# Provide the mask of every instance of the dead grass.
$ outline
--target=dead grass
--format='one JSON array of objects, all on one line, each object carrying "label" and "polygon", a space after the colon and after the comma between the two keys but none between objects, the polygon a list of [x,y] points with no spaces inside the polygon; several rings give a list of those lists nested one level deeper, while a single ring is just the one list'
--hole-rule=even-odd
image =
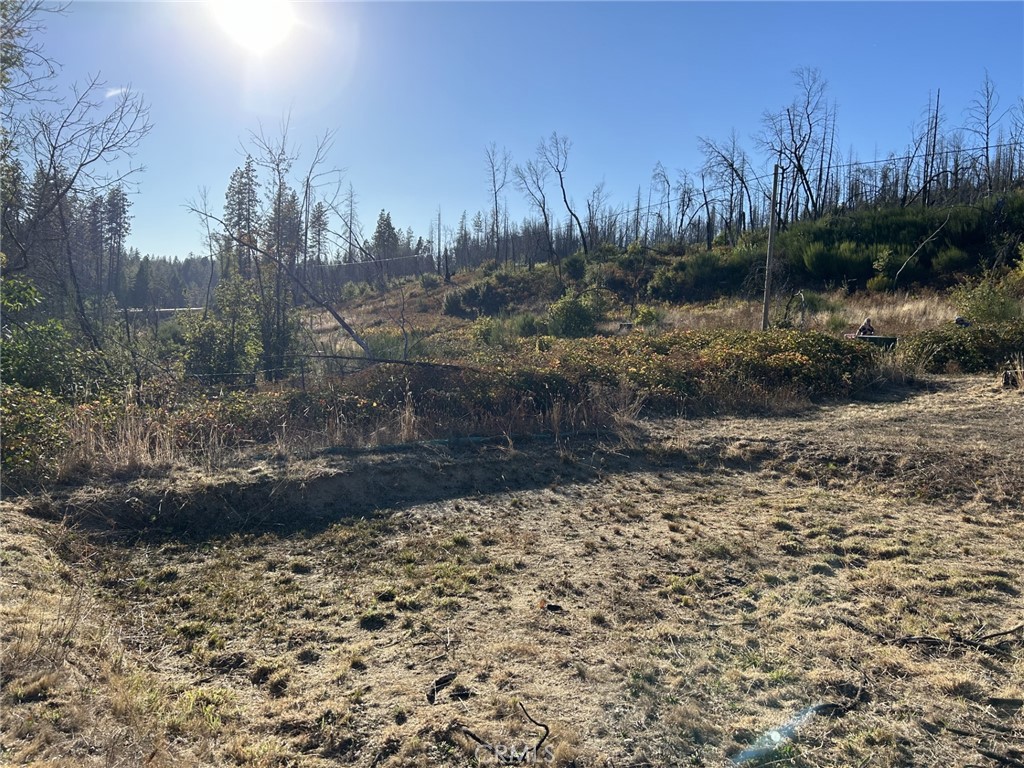
[{"label": "dead grass", "polygon": [[[3,745],[14,763],[97,766],[146,764],[269,766],[492,765],[496,747],[519,753],[537,743],[542,730],[523,714],[551,728],[537,755],[552,765],[720,765],[810,705],[834,705],[831,714],[811,717],[771,764],[810,766],[981,765],[1024,748],[1024,557],[1016,543],[1024,534],[1019,436],[1024,430],[1021,394],[987,378],[948,378],[919,391],[881,391],[871,400],[773,418],[643,421],[629,415],[629,396],[619,402],[633,429],[634,444],[573,441],[322,458],[317,464],[262,467],[182,490],[151,482],[4,509],[3,640]],[[111,536],[110,524],[138,526],[145,516],[115,513],[128,497],[181,510],[144,535]],[[92,532],[68,530],[77,516]],[[199,525],[221,514],[224,526]]]},{"label": "dead grass", "polygon": [[[840,290],[820,295],[810,309],[803,309],[799,295],[791,300],[776,299],[772,308],[771,319],[774,325],[783,319],[785,307],[789,301],[789,321],[795,327],[833,334],[854,333],[866,317],[870,317],[879,335],[903,336],[909,333],[950,325],[958,312],[947,298],[939,294],[887,294],[858,293],[848,296]],[[669,328],[703,330],[720,329],[753,330],[761,327],[762,303],[758,300],[723,299],[714,302],[666,308],[662,325]],[[826,309],[814,309],[817,304],[824,304]]]},{"label": "dead grass", "polygon": [[[129,388],[123,395],[124,401],[111,432],[89,412],[74,411],[66,426],[70,449],[63,455],[58,477],[63,480],[98,474],[122,479],[154,472],[161,473],[186,461],[188,457],[174,445],[173,436],[150,419],[132,401],[134,394]],[[216,462],[223,453],[212,443],[204,454],[209,457],[206,463]]]},{"label": "dead grass", "polygon": [[938,294],[869,294],[855,294],[844,302],[844,317],[847,321],[851,332],[855,332],[865,317],[870,317],[878,333],[882,335],[902,336],[913,332],[946,326],[953,322],[957,314],[956,309],[946,296]]}]

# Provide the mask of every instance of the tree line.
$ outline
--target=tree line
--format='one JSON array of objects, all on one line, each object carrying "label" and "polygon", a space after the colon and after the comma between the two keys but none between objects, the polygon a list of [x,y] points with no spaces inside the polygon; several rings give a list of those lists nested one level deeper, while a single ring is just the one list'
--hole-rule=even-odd
[{"label": "tree line", "polygon": [[[173,261],[144,256],[129,247],[132,187],[142,169],[133,158],[151,127],[147,103],[131,89],[119,89],[108,99],[105,84],[93,77],[63,96],[53,92],[55,65],[40,41],[41,16],[52,9],[41,0],[1,0],[3,36],[0,228],[6,335],[33,318],[58,319],[96,351],[105,350],[112,333],[131,333],[119,319],[125,308],[202,306],[204,320],[216,309],[231,323],[251,323],[260,341],[249,352],[264,370],[285,370],[298,333],[294,309],[314,305],[327,311],[367,354],[370,347],[335,307],[346,283],[363,282],[383,287],[395,278],[433,272],[447,281],[454,272],[486,264],[528,270],[546,261],[559,271],[572,256],[595,262],[652,248],[678,251],[740,246],[747,234],[766,229],[770,214],[772,165],[782,169],[776,214],[783,231],[839,217],[857,221],[868,211],[974,205],[1020,188],[1024,175],[1024,98],[1005,109],[987,72],[959,124],[950,124],[940,92],[930,95],[905,148],[866,162],[840,149],[838,110],[820,70],[805,67],[794,72],[794,95],[790,103],[764,113],[749,150],[735,131],[726,139],[699,137],[702,167],[670,173],[660,161],[629,201],[615,203],[601,182],[580,203],[569,192],[573,141],[555,131],[540,140],[533,155],[518,162],[493,142],[484,148],[487,203],[471,216],[465,210],[453,224],[438,217],[424,237],[395,225],[387,209],[380,210],[372,234],[363,231],[355,190],[329,162],[334,134],[327,132],[304,159],[291,145],[286,122],[277,134],[252,133],[245,161],[228,178],[222,204],[202,196],[188,203],[205,235],[207,253]],[[808,272],[839,279],[818,251],[840,243],[790,237]],[[882,271],[892,279],[902,252],[882,254],[876,251],[856,256],[858,274],[867,279],[880,257],[891,260]],[[529,214],[517,221],[510,214],[509,197],[514,193],[528,205]]]}]

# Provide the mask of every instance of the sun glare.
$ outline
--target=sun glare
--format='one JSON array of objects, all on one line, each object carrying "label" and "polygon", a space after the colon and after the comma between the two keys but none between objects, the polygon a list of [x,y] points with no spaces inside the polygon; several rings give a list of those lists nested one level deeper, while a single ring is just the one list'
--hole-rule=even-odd
[{"label": "sun glare", "polygon": [[261,55],[281,45],[288,37],[295,23],[295,18],[291,0],[209,0],[214,16],[219,24],[232,40],[251,54]]}]

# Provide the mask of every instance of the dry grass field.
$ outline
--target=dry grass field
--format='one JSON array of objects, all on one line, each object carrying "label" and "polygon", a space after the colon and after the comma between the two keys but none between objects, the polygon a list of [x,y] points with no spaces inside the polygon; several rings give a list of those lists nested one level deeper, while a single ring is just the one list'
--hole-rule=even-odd
[{"label": "dry grass field", "polygon": [[[4,502],[0,586],[1,763],[46,766],[228,766],[325,768],[329,766],[464,766],[512,762],[564,766],[788,765],[793,766],[1024,766],[1024,392],[1002,388],[990,377],[941,377],[850,403],[818,406],[789,416],[639,421],[613,439],[415,445],[402,450],[335,452],[302,462],[275,456],[213,477],[196,472]],[[796,716],[793,734],[778,730]]]}]

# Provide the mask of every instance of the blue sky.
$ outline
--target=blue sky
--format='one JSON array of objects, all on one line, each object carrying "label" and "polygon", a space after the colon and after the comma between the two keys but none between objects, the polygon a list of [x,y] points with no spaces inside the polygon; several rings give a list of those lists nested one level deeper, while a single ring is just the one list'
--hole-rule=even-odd
[{"label": "blue sky", "polygon": [[[626,203],[649,184],[654,164],[697,172],[702,164],[698,136],[723,141],[735,130],[744,148],[754,156],[763,112],[784,108],[796,95],[793,71],[800,67],[819,68],[837,105],[839,150],[866,161],[905,149],[929,101],[939,89],[947,128],[959,126],[987,71],[999,93],[1001,109],[1010,107],[1024,95],[1024,2],[372,2],[295,2],[296,26],[279,46],[258,56],[239,46],[216,20],[208,2],[98,2],[75,0],[64,16],[48,18],[43,44],[62,67],[62,84],[99,73],[110,87],[129,85],[145,96],[154,126],[136,157],[145,167],[133,196],[131,244],[145,254],[171,257],[205,253],[200,222],[184,208],[204,188],[218,210],[232,170],[244,161],[242,145],[253,130],[276,135],[287,114],[291,142],[307,162],[317,136],[336,130],[330,165],[344,170],[344,183],[354,187],[364,231],[370,237],[380,209],[388,209],[396,226],[426,237],[440,206],[444,226],[489,207],[484,150],[492,141],[520,164],[531,158],[539,140],[555,131],[573,140],[567,175],[571,196],[580,205],[601,180],[612,203]],[[527,213],[521,195],[510,185],[504,193],[516,219]]]}]

